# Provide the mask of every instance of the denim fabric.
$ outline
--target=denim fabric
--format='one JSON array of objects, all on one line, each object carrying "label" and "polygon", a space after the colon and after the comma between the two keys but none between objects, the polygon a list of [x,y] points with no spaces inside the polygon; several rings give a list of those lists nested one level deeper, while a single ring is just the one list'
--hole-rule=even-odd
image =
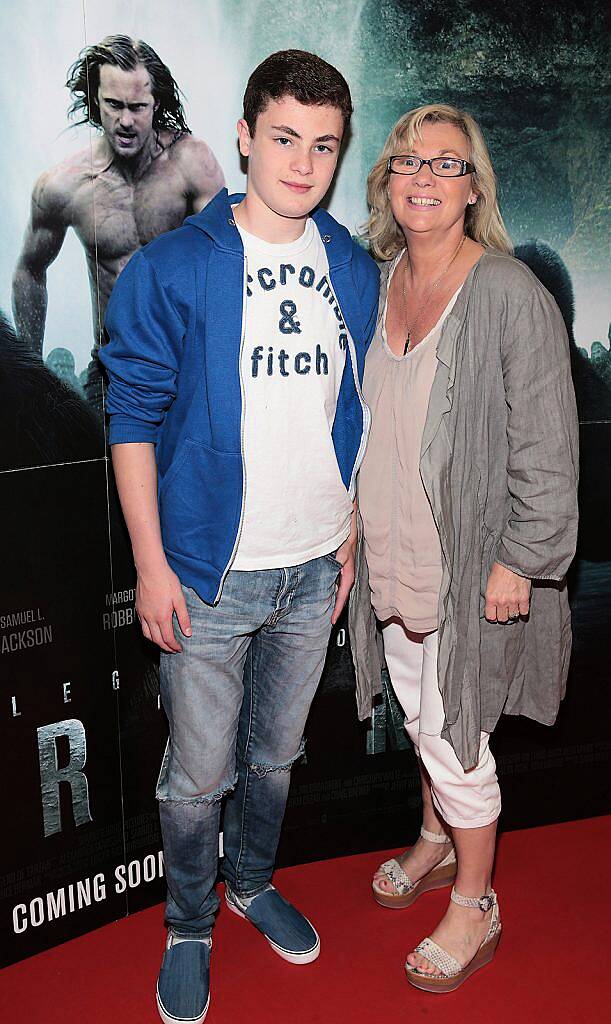
[{"label": "denim fabric", "polygon": [[339,563],[330,554],[295,567],[257,571],[229,571],[220,602],[214,607],[203,602],[192,589],[183,588],[194,635],[186,639],[174,625],[183,653],[161,655],[161,695],[171,731],[158,783],[168,894],[166,921],[178,935],[208,935],[219,903],[213,888],[218,868],[218,837],[222,797],[231,792],[225,809],[223,875],[241,898],[262,891],[271,879],[290,780],[290,768],[302,752],[305,721],[324,666]]}]

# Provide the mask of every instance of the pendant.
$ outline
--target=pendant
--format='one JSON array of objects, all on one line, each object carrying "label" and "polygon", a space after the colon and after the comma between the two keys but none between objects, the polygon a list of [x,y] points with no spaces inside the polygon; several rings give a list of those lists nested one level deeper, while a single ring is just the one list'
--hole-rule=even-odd
[{"label": "pendant", "polygon": [[408,352],[411,339],[411,331],[408,331],[407,337],[404,346],[403,353],[404,357]]}]

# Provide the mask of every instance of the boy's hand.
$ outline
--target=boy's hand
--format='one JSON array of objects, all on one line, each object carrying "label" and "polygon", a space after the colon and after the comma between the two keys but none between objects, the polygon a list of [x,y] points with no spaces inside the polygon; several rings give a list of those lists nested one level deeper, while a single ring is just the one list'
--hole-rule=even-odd
[{"label": "boy's hand", "polygon": [[140,620],[144,636],[159,646],[161,650],[171,653],[178,653],[182,651],[182,647],[175,637],[173,625],[173,615],[175,611],[182,634],[188,637],[192,635],[191,624],[180,582],[167,563],[156,570],[138,574],[136,592],[136,611]]},{"label": "boy's hand", "polygon": [[335,557],[342,565],[339,575],[339,581],[337,587],[335,604],[331,620],[332,626],[336,623],[344,607],[355,579],[355,565],[356,537],[350,536],[337,550]]}]

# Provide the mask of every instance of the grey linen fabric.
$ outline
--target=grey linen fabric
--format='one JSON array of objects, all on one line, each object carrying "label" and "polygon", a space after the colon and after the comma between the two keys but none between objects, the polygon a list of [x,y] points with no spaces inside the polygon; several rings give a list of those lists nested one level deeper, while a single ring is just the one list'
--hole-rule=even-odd
[{"label": "grey linen fabric", "polygon": [[[465,771],[477,764],[480,731],[492,732],[501,713],[522,714],[544,724],[553,724],[565,690],[571,643],[570,613],[564,577],[575,552],[577,527],[578,426],[566,331],[557,304],[528,268],[512,257],[486,252],[470,273],[442,331],[437,350],[438,361],[422,440],[420,471],[441,539],[443,570],[439,601],[439,644],[438,675],[445,711],[443,737],[451,743]],[[357,544],[357,574],[349,610],[349,626],[357,683],[358,717],[367,718],[380,688],[381,651],[371,602],[362,537]],[[489,623],[484,616],[486,582],[495,561],[534,581],[529,619],[503,624]],[[385,303],[389,263],[382,269],[380,315]]]}]

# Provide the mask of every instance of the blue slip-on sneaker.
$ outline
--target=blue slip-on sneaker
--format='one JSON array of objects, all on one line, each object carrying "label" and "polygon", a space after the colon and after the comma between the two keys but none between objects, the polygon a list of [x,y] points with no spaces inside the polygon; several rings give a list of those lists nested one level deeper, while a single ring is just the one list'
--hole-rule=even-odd
[{"label": "blue slip-on sneaker", "polygon": [[265,937],[275,952],[286,961],[295,964],[307,964],[316,960],[320,952],[320,938],[308,919],[286,900],[271,886],[250,900],[242,901],[225,883],[225,896],[228,907],[237,915],[251,922]]},{"label": "blue slip-on sneaker", "polygon": [[159,1014],[164,1024],[202,1024],[207,1014],[210,1002],[210,964],[211,940],[187,939],[175,936],[170,930],[157,984],[157,1005]]}]

